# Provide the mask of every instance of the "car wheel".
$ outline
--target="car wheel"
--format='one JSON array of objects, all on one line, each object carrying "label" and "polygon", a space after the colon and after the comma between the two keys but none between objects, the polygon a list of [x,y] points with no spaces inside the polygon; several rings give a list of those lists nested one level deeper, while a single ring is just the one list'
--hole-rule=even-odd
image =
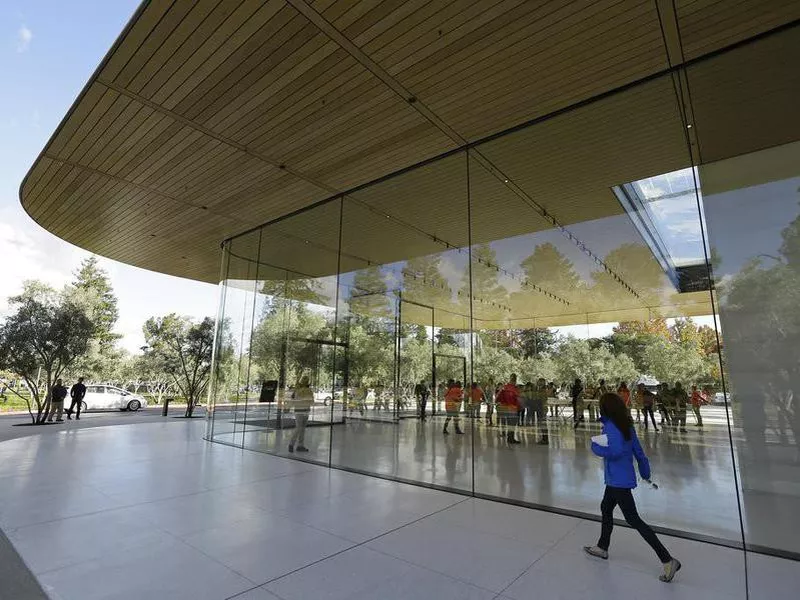
[{"label": "car wheel", "polygon": [[130,411],[138,411],[141,407],[141,402],[138,400],[132,400],[127,404],[127,410]]},{"label": "car wheel", "polygon": [[81,410],[82,412],[86,412],[88,410],[88,406],[86,402],[82,400],[81,405]]}]

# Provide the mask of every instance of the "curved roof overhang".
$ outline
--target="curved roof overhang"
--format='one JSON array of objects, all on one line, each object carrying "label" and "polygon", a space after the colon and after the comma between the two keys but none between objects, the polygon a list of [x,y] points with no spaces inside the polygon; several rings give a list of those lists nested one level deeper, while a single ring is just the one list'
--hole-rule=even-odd
[{"label": "curved roof overhang", "polygon": [[[364,187],[367,183],[468,145],[490,155],[489,175],[512,174],[514,185],[530,198],[550,198],[547,209],[563,226],[624,214],[610,186],[799,139],[796,104],[800,59],[800,4],[775,0],[732,4],[707,0],[677,3],[658,0],[532,2],[467,0],[460,1],[204,0],[197,2],[144,2],[108,53],[28,173],[20,188],[21,204],[33,219],[56,235],[89,251],[146,269],[209,282],[220,280],[220,241],[343,193],[397,213],[414,212],[414,202],[431,205],[431,196],[392,195],[390,187]],[[502,200],[487,192],[484,208],[491,218],[475,243],[546,230],[548,222],[521,221],[502,211]],[[314,254],[299,248],[279,269],[312,272]],[[428,219],[453,213],[463,199],[440,192]],[[358,250],[380,264],[401,256],[364,247]],[[526,122],[532,127],[479,144],[483,140]],[[324,238],[330,223],[311,225]],[[407,255],[427,252],[421,245]]]}]

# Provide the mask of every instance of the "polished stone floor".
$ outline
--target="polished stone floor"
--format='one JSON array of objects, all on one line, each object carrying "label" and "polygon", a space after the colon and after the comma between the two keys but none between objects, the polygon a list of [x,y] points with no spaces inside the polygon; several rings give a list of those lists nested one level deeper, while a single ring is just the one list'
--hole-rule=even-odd
[{"label": "polished stone floor", "polygon": [[[487,427],[483,420],[461,420],[466,436],[456,435],[452,424],[448,436],[442,435],[443,417],[439,416],[422,423],[415,419],[404,419],[396,423],[357,419],[330,427],[308,427],[305,458],[357,470],[469,492],[485,495],[596,515],[603,482],[601,462],[589,451],[590,437],[599,433],[599,424],[587,424],[574,432],[570,423],[560,420],[548,420],[549,444],[539,446],[535,428],[517,428],[516,435],[523,443],[512,448],[507,445],[496,427]],[[741,541],[741,534],[729,440],[723,411],[708,411],[704,429],[689,426],[686,434],[674,431],[640,432],[642,443],[651,461],[653,477],[660,489],[642,488],[639,495],[640,508],[655,524],[672,529],[693,532],[726,540]],[[257,426],[232,424],[219,411],[216,416],[214,439],[289,457],[287,441],[293,430],[276,431]],[[257,412],[251,410],[250,417],[256,419]]]},{"label": "polished stone floor", "polygon": [[[364,476],[202,441],[202,422],[183,422],[116,426],[29,437],[0,443],[0,525],[51,598],[64,600],[171,598],[264,600],[349,599],[434,599],[625,598],[716,599],[745,598],[744,555],[741,551],[665,536],[664,541],[685,566],[671,586],[658,581],[659,562],[632,530],[616,529],[609,562],[584,557],[580,545],[594,541],[599,527],[593,522]],[[798,563],[748,553],[751,598],[795,598],[800,582]]]}]

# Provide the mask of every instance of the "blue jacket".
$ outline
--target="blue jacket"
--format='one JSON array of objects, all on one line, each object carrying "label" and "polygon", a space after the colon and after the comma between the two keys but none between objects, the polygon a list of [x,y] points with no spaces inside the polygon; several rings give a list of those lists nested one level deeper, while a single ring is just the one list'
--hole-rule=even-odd
[{"label": "blue jacket", "polygon": [[639,473],[643,479],[649,480],[651,475],[649,462],[641,446],[635,430],[631,427],[631,439],[626,441],[621,431],[607,417],[600,417],[603,424],[603,432],[608,438],[608,446],[601,446],[592,441],[591,447],[593,452],[604,459],[604,468],[605,484],[614,487],[632,489],[637,486],[637,481],[633,463],[634,456],[638,464]]}]

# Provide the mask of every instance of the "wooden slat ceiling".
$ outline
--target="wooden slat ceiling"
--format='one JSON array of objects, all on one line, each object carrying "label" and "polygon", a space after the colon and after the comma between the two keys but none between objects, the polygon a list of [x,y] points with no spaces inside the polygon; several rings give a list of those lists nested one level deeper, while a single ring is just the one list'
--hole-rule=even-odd
[{"label": "wooden slat ceiling", "polygon": [[[70,242],[107,257],[160,272],[211,282],[219,281],[219,242],[230,236],[487,135],[551,113],[799,19],[800,3],[775,0],[446,0],[155,0],[144,3],[78,98],[23,182],[20,193],[23,207],[41,225]],[[684,119],[696,121],[692,136],[694,160],[715,160],[797,138],[798,33],[792,28],[692,65],[680,80],[665,76],[480,147],[473,156],[475,244],[544,231],[554,226],[530,210],[523,219],[514,204],[532,198],[566,225],[613,217],[621,212],[609,186],[689,166]],[[342,269],[362,269],[365,256],[379,265],[405,258],[441,251],[421,231],[459,247],[467,244],[462,212],[466,177],[460,168],[437,162],[397,182],[361,190],[346,200],[351,212],[368,215],[344,225]],[[293,252],[259,234],[262,252],[288,261],[277,267],[322,276],[332,263],[318,256],[337,245],[330,219],[323,231],[310,215],[301,236],[316,239]],[[392,245],[372,229],[380,211],[395,218]],[[692,111],[684,118],[678,100],[685,104],[689,82]],[[514,192],[496,186],[502,178],[510,179]],[[677,27],[679,50],[669,32],[671,23]],[[765,127],[738,127],[764,119]]]}]

